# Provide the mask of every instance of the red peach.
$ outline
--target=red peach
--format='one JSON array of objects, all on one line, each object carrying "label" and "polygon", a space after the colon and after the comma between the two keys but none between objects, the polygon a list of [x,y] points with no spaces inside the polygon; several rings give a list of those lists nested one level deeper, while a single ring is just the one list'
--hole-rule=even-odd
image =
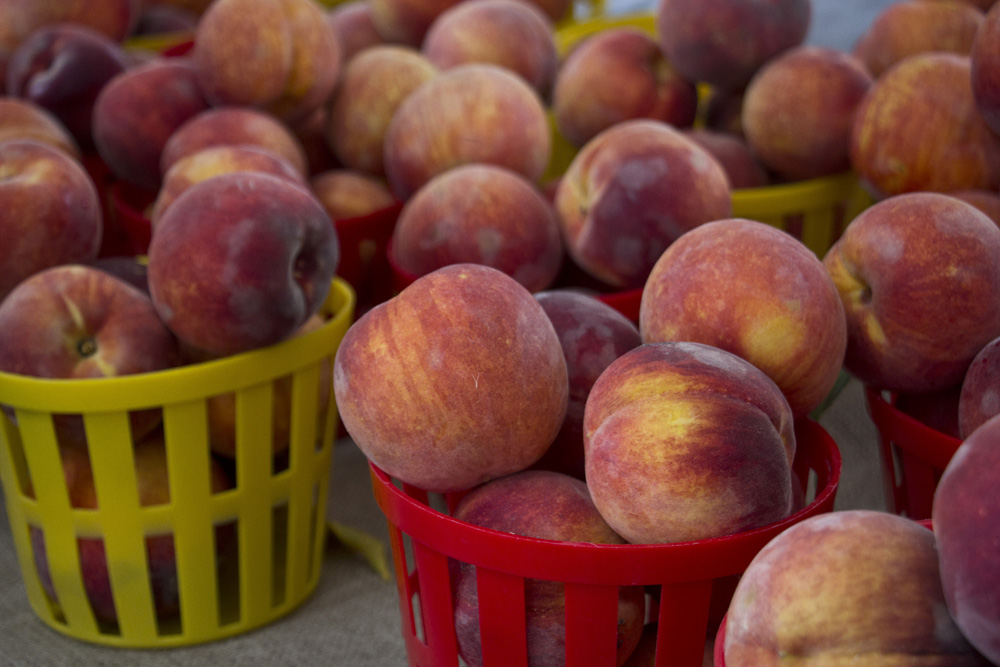
[{"label": "red peach", "polygon": [[709,222],[679,237],[659,258],[647,279],[640,306],[640,329],[644,342],[693,341],[715,346],[737,355],[761,369],[781,389],[796,417],[805,417],[820,404],[834,386],[843,364],[847,342],[847,328],[841,296],[822,262],[803,243],[781,230],[761,222],[737,218]]},{"label": "red peach", "polygon": [[609,365],[593,385],[586,406],[584,420],[586,479],[597,509],[613,529],[631,543],[670,543],[711,538],[757,528],[789,516],[793,506],[791,463],[796,449],[792,411],[778,386],[752,363],[719,348],[694,342],[646,343],[624,354]]},{"label": "red peach", "polygon": [[335,400],[346,430],[369,459],[392,476],[425,489],[442,492],[467,489],[488,480],[525,469],[540,458],[556,436],[565,415],[568,391],[566,362],[554,327],[533,295],[508,275],[483,265],[454,264],[419,278],[396,296],[370,309],[349,328],[337,352],[334,367]]},{"label": "red peach", "polygon": [[392,237],[392,254],[397,264],[410,274],[420,276],[452,263],[475,263],[493,267],[509,275],[532,293],[552,286],[561,266],[564,250],[554,209],[535,185],[516,172],[497,166],[473,163],[454,167],[434,177],[413,194],[401,209]]},{"label": "red peach", "polygon": [[683,233],[709,221],[730,217],[732,211],[731,188],[723,167],[714,156],[680,131],[662,122],[649,120],[630,120],[617,124],[596,136],[575,156],[558,186],[555,201],[567,249],[572,260],[589,274],[613,287],[624,288],[642,287],[656,261],[667,247]]},{"label": "red peach", "polygon": [[328,144],[341,163],[346,167],[384,177],[384,146],[386,131],[400,104],[423,83],[437,74],[437,68],[417,49],[396,45],[384,45],[370,47],[347,63],[339,83],[330,99],[325,131]]},{"label": "red peach", "polygon": [[549,163],[552,147],[551,130],[544,106],[536,92],[518,76],[503,68],[494,65],[475,63],[455,67],[432,77],[403,100],[386,129],[384,141],[384,167],[390,187],[400,200],[405,200],[434,176],[457,165],[477,162],[506,167],[538,183]]}]

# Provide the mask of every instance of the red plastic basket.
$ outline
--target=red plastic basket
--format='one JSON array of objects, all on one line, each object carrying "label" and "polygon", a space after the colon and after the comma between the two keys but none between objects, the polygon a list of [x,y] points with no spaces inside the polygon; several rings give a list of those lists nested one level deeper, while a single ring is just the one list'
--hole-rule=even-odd
[{"label": "red plastic basket", "polygon": [[918,520],[930,519],[934,493],[941,475],[962,441],[932,428],[895,408],[896,394],[865,386],[865,394],[868,411],[879,433],[879,451],[886,505],[889,511]]},{"label": "red plastic basket", "polygon": [[796,426],[798,449],[794,469],[811,500],[804,509],[783,520],[755,530],[724,537],[683,543],[646,545],[599,545],[534,539],[482,528],[449,517],[442,508],[455,506],[458,496],[440,496],[394,480],[371,463],[370,467],[375,499],[388,520],[404,638],[410,667],[459,666],[449,575],[449,558],[476,565],[484,667],[517,667],[526,665],[524,579],[539,579],[564,582],[566,599],[566,664],[598,667],[615,664],[619,586],[642,585],[658,595],[648,595],[647,622],[658,622],[656,666],[701,667],[706,639],[716,631],[709,623],[713,583],[740,574],[760,549],[777,534],[802,519],[832,510],[841,470],[840,453],[834,440],[815,421],[803,420]]}]

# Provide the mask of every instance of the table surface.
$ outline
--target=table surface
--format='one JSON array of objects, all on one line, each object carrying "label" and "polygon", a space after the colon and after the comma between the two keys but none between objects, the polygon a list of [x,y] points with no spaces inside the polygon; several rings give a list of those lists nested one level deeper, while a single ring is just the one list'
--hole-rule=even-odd
[{"label": "table surface", "polygon": [[[310,598],[288,615],[264,627],[240,636],[187,648],[146,650],[109,648],[85,643],[62,635],[41,622],[29,608],[7,520],[0,523],[0,666],[51,667],[86,665],[145,667],[227,665],[279,667],[321,664],[381,667],[406,664],[395,583],[382,576],[358,553],[331,539],[318,587]],[[867,413],[861,386],[852,379],[820,421],[840,446],[844,464],[835,509],[884,509],[875,429]],[[346,438],[336,443],[327,511],[327,518],[361,530],[381,540],[388,554],[387,525],[373,498],[366,460],[353,442]],[[889,0],[813,0],[814,14],[809,43],[847,50]],[[648,3],[627,4],[608,3],[609,12],[641,11]]]}]

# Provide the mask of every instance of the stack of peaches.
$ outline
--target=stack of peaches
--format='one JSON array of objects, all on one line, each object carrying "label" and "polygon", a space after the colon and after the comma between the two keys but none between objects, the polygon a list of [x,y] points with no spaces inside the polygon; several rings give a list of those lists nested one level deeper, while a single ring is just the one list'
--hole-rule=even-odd
[{"label": "stack of peaches", "polygon": [[[13,158],[23,152],[44,153],[55,177],[8,180],[9,208],[27,213],[0,219],[3,238],[18,241],[0,250],[0,346],[0,371],[34,373],[13,344],[38,345],[44,337],[1,335],[27,329],[24,289],[64,264],[94,265],[115,220],[101,205],[104,184],[82,168],[84,155],[95,156],[110,178],[148,192],[149,260],[131,291],[190,360],[237,352],[291,336],[315,311],[338,264],[334,221],[399,205],[389,260],[413,283],[356,320],[339,349],[331,382],[346,429],[371,461],[394,477],[430,491],[470,491],[456,515],[497,529],[559,540],[623,543],[681,542],[746,531],[788,516],[805,501],[789,470],[796,450],[793,425],[823,404],[844,369],[867,384],[896,391],[931,392],[954,384],[1000,330],[1000,230],[982,204],[1000,191],[1000,123],[996,123],[1000,11],[956,1],[914,0],[896,3],[917,20],[903,28],[881,20],[852,54],[804,45],[812,14],[809,0],[659,0],[651,32],[614,24],[562,49],[559,26],[573,17],[569,0],[357,0],[328,8],[309,0],[216,0],[200,2],[105,0],[99,3],[15,3],[1,4],[9,105],[32,108],[31,119],[66,140],[70,150],[40,146],[5,121],[0,157],[8,174],[39,174]],[[976,463],[963,486],[975,490],[915,540],[887,538],[909,519],[842,513],[831,520],[851,544],[880,545],[844,565],[824,564],[834,549],[799,550],[795,589],[776,586],[755,595],[776,605],[831,600],[811,625],[800,614],[752,615],[727,641],[759,644],[744,663],[734,647],[730,664],[756,664],[798,652],[918,665],[931,654],[969,665],[1000,660],[1000,608],[974,591],[996,591],[998,504],[994,468]],[[822,258],[776,227],[732,216],[732,191],[853,171],[877,200]],[[191,33],[191,50],[173,57],[122,47],[154,9]],[[638,321],[632,321],[591,297],[594,289],[643,289]],[[872,575],[858,597],[811,586],[838,566]],[[637,651],[643,617],[622,623],[619,665]],[[531,511],[504,511],[523,476],[534,478]],[[463,660],[476,664],[475,621],[459,636]],[[940,573],[933,537],[940,534],[942,564],[965,583],[960,595]],[[566,502],[548,494],[568,493],[568,523],[537,514]],[[568,165],[552,173],[554,151],[561,141],[572,148]],[[101,34],[98,18],[128,16],[117,32]],[[56,223],[40,210],[75,196]],[[893,595],[912,583],[914,593],[896,610]],[[560,647],[528,640],[533,657]],[[977,551],[973,539],[994,541],[992,550]],[[478,511],[476,496],[501,512]]]}]

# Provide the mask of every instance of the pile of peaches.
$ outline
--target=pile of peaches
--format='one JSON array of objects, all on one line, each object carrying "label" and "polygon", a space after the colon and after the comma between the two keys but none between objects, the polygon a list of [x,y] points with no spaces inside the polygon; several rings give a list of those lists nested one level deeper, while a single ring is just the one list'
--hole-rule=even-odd
[{"label": "pile of peaches", "polygon": [[[410,286],[366,311],[344,336],[330,382],[347,432],[373,463],[402,481],[436,492],[485,490],[519,475],[545,475],[541,489],[569,489],[584,501],[565,523],[526,514],[548,539],[646,543],[682,542],[745,531],[787,517],[806,501],[789,468],[796,452],[793,424],[822,406],[843,371],[884,390],[923,395],[959,386],[974,360],[1000,333],[1000,9],[967,1],[903,0],[879,17],[852,53],[804,44],[812,16],[810,0],[659,0],[651,31],[617,22],[568,44],[561,39],[574,10],[568,0],[357,0],[327,7],[310,0],[104,0],[0,4],[0,54],[8,93],[0,102],[0,198],[9,214],[0,218],[0,371],[52,377],[87,377],[143,372],[260,348],[296,334],[317,313],[341,260],[335,223],[396,207],[388,259]],[[734,647],[728,664],[765,664],[765,657],[799,651],[895,656],[902,665],[928,654],[954,654],[955,665],[1000,661],[1000,607],[972,589],[996,591],[996,555],[977,555],[970,538],[1000,540],[995,470],[964,454],[953,459],[969,490],[916,539],[922,550],[902,579],[879,578],[914,541],[881,539],[893,517],[859,518],[853,544],[879,542],[862,566],[893,590],[862,600],[832,590],[833,611],[816,623],[830,633],[765,643],[743,663]],[[732,191],[820,178],[853,170],[877,202],[851,222],[822,258],[774,226],[733,216]],[[125,184],[146,194],[150,239],[143,261],[113,255],[112,242],[120,232],[108,185]],[[593,292],[642,288],[637,322],[593,298]],[[518,512],[472,512],[467,520],[528,535]],[[760,599],[816,602],[804,564],[795,589],[775,586]],[[735,637],[785,636],[781,622],[755,613]],[[188,47],[177,51],[142,50],[140,37],[168,31]],[[912,580],[915,592],[903,606],[913,622],[881,607]],[[995,440],[988,417],[967,432],[968,443]],[[636,648],[640,633],[624,624],[619,665]],[[950,574],[962,570],[962,592],[940,576],[933,539]],[[460,640],[464,660],[476,664],[474,622]],[[985,409],[996,384],[990,377],[970,400]],[[571,151],[566,169],[551,169],[560,144]],[[826,519],[838,530],[854,525],[853,513]],[[529,652],[560,648],[529,641]]]}]

